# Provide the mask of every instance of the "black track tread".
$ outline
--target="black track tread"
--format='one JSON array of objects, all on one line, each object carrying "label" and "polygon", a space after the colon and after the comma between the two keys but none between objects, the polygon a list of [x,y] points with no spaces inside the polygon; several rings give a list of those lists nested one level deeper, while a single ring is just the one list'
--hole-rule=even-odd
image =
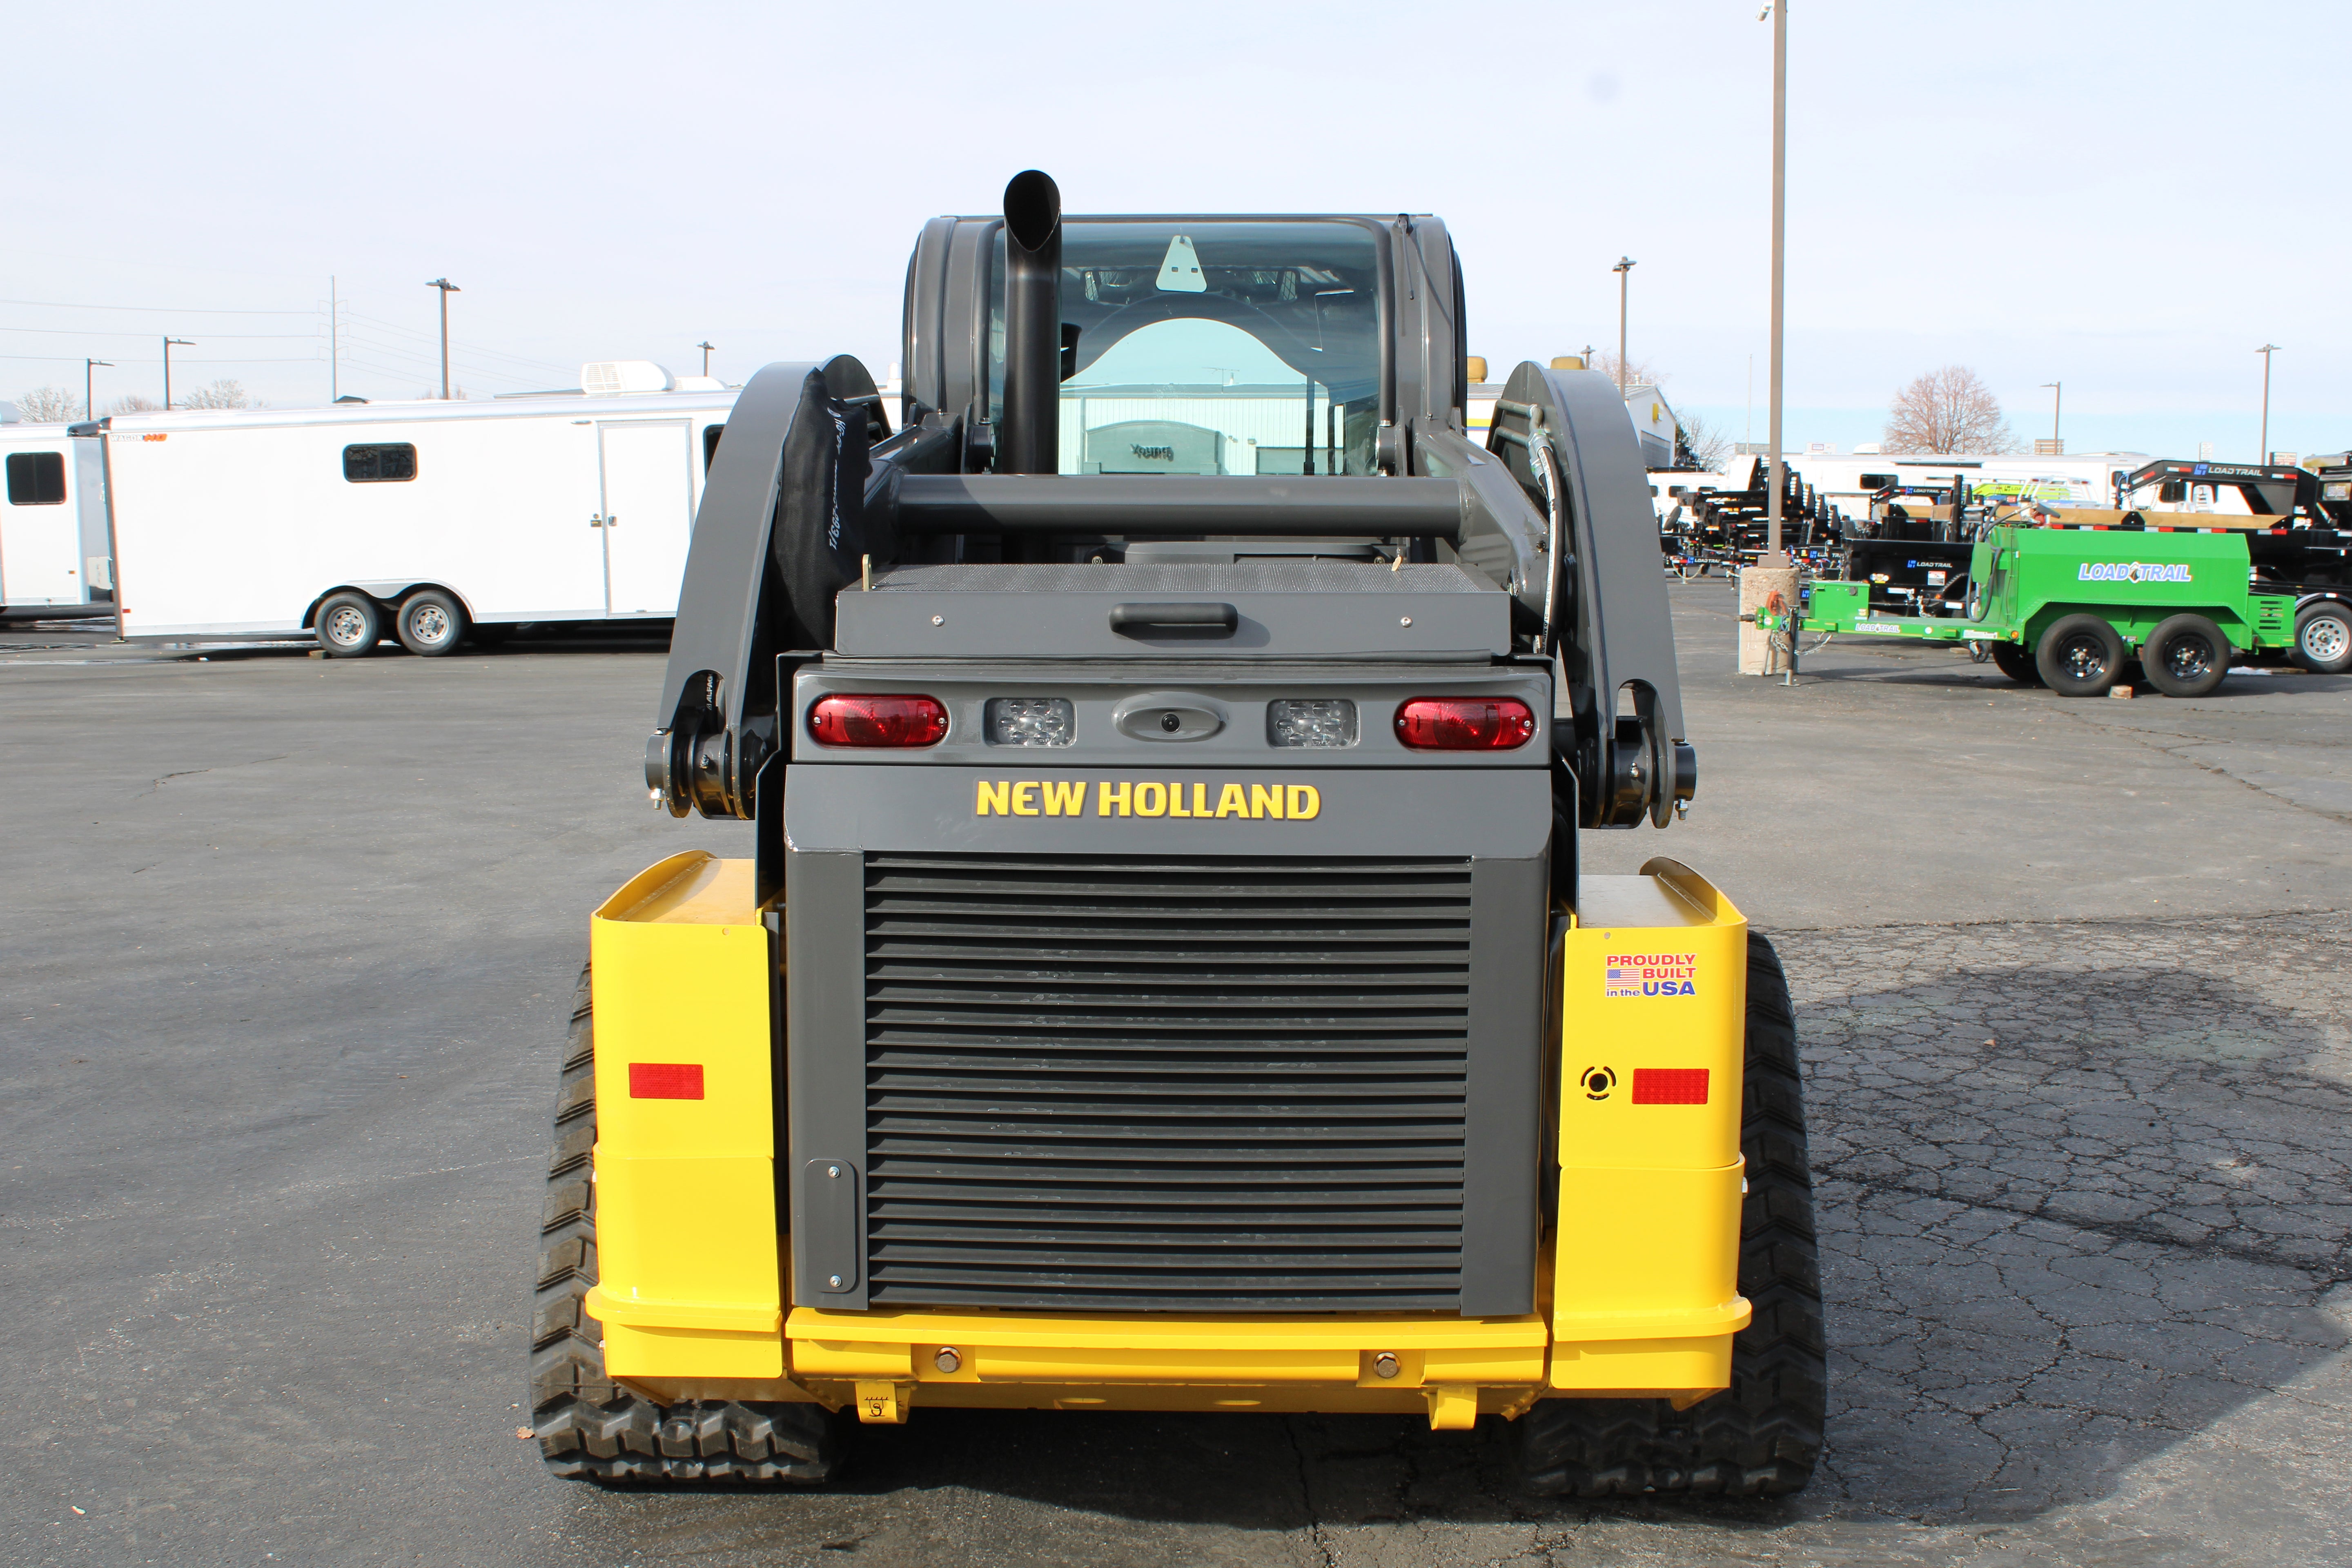
[{"label": "black track tread", "polygon": [[595,1131],[593,1023],[589,971],[584,965],[574,995],[557,1101],[534,1297],[530,1375],[534,1429],[544,1462],[558,1476],[603,1483],[742,1482],[814,1484],[831,1479],[838,1462],[838,1418],[814,1404],[706,1401],[659,1407],[612,1382],[604,1375],[600,1326],[584,1310],[585,1292],[596,1281],[595,1189],[589,1172]]},{"label": "black track tread", "polygon": [[1748,1189],[1743,1206],[1738,1284],[1754,1307],[1753,1323],[1734,1339],[1730,1388],[1677,1414],[1666,1400],[1546,1399],[1515,1424],[1521,1481],[1531,1493],[1590,1498],[1675,1492],[1758,1497],[1795,1492],[1809,1483],[1821,1451],[1826,1401],[1825,1344],[1796,1026],[1782,967],[1769,940],[1749,931],[1742,1140]]}]

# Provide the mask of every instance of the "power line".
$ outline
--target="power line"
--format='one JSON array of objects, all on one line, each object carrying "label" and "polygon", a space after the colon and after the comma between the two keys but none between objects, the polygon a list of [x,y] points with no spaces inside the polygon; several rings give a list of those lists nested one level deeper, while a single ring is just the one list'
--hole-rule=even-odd
[{"label": "power line", "polygon": [[[174,364],[218,364],[312,363],[323,363],[323,355],[286,358],[211,358],[193,360],[175,356]],[[82,356],[44,356],[0,354],[0,360],[24,362],[65,363],[81,363]],[[160,355],[157,361],[140,359],[117,363],[123,364],[162,363]]]},{"label": "power line", "polygon": [[149,307],[80,304],[77,303],[9,299],[0,299],[0,304],[49,308],[123,311],[130,312],[177,314],[228,314],[307,316],[317,314],[316,309],[297,310],[232,310],[213,308]]},{"label": "power line", "polygon": [[[154,335],[151,332],[72,329],[44,329],[6,326],[0,326],[0,331],[51,335],[148,337]],[[207,333],[208,340],[247,341],[314,339],[318,334],[314,331],[296,334],[246,334]]]},{"label": "power line", "polygon": [[[425,344],[435,346],[437,354],[437,338],[429,333],[419,332],[404,325],[365,315],[354,310],[346,310],[346,320],[362,321],[402,336],[414,338]],[[479,356],[506,360],[538,370],[565,374],[576,370],[576,366],[562,366],[475,345],[467,348],[465,352]]]}]

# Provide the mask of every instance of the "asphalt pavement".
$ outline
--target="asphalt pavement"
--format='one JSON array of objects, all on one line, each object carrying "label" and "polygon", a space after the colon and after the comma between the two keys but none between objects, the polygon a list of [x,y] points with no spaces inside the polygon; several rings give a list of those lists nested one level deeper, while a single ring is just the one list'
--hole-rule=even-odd
[{"label": "asphalt pavement", "polygon": [[1497,1432],[1433,1434],[1406,1419],[920,1412],[906,1428],[869,1430],[847,1480],[824,1494],[615,1493],[549,1479],[523,1439],[530,1278],[556,1059],[590,908],[645,863],[687,847],[747,854],[748,829],[655,813],[637,773],[662,660],[646,643],[524,644],[440,660],[322,661],[279,650],[121,648],[47,627],[0,632],[0,1315],[11,1371],[0,1397],[0,1561],[32,1563],[2252,1563],[2352,1562],[2352,997],[2344,928],[2352,902],[2352,682],[2287,672],[2235,674],[2210,699],[2063,701],[1944,649],[1840,643],[1809,655],[1795,685],[1731,676],[1731,592],[1709,580],[1673,590],[1703,787],[1689,819],[1667,831],[1586,835],[1588,867],[1623,870],[1664,853],[1707,871],[1780,943],[1799,1005],[1818,1173],[1832,1370],[1828,1454],[1814,1489],[1780,1502],[1549,1503],[1516,1495]]}]

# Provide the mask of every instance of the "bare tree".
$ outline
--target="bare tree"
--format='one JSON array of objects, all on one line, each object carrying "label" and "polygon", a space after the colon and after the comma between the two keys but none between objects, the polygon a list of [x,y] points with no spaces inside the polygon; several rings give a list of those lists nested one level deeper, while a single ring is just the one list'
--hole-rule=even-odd
[{"label": "bare tree", "polygon": [[15,401],[23,419],[31,423],[62,423],[74,421],[81,416],[81,400],[63,387],[43,386],[20,395]]},{"label": "bare tree", "polygon": [[1920,375],[1899,391],[1893,401],[1883,438],[1886,450],[1937,454],[1994,453],[2011,450],[2016,444],[1996,397],[1978,375],[1967,366],[1948,365]]},{"label": "bare tree", "polygon": [[1678,416],[1677,464],[1698,471],[1717,471],[1732,451],[1733,444],[1728,436],[1696,415]]},{"label": "bare tree", "polygon": [[[1637,385],[1657,386],[1662,383],[1663,375],[1651,362],[1629,358],[1623,364],[1624,374],[1621,384],[1629,388]],[[1613,382],[1619,381],[1620,362],[1614,351],[1601,350],[1593,353],[1588,361],[1588,368],[1605,375]]]},{"label": "bare tree", "polygon": [[106,406],[105,413],[110,416],[159,411],[163,405],[142,395],[130,394],[116,398]]},{"label": "bare tree", "polygon": [[236,379],[221,378],[205,386],[194,389],[179,400],[179,405],[189,409],[243,409],[267,406],[248,394]]}]

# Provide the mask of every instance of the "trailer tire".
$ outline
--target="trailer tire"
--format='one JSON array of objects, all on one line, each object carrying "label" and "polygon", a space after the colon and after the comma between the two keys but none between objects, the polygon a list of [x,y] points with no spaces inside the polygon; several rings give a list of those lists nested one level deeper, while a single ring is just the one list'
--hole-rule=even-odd
[{"label": "trailer tire", "polygon": [[419,657],[445,657],[457,651],[463,645],[471,628],[469,618],[455,596],[440,590],[425,590],[411,595],[401,605],[395,621],[396,635],[404,647]]},{"label": "trailer tire", "polygon": [[1748,936],[1747,1021],[1741,1141],[1748,1187],[1742,1209],[1738,1289],[1753,1306],[1753,1321],[1733,1342],[1730,1388],[1678,1413],[1667,1400],[1545,1398],[1513,1425],[1521,1485],[1532,1494],[1595,1497],[1676,1492],[1760,1497],[1795,1492],[1810,1482],[1822,1447],[1826,1401],[1825,1345],[1797,1035],[1783,970],[1768,939],[1751,930]]},{"label": "trailer tire", "polygon": [[1990,644],[1992,661],[2005,677],[2019,684],[2029,687],[2037,687],[2042,685],[2033,653],[2021,645],[2003,642]]},{"label": "trailer tire", "polygon": [[2337,602],[2325,601],[2307,605],[2297,617],[2294,658],[2298,664],[2314,673],[2338,674],[2352,672],[2352,608]]},{"label": "trailer tire", "polygon": [[328,658],[358,658],[370,656],[383,637],[385,630],[383,610],[374,599],[354,591],[332,594],[319,605],[314,620],[314,632],[320,649]]},{"label": "trailer tire", "polygon": [[556,1476],[601,1483],[721,1482],[814,1485],[831,1479],[838,1464],[844,1419],[815,1404],[708,1399],[659,1406],[606,1377],[600,1325],[585,1311],[585,1294],[597,1279],[596,1190],[590,1165],[596,1135],[593,1007],[589,968],[583,966],[562,1067],[534,1294],[530,1363],[533,1428],[545,1466]]},{"label": "trailer tire", "polygon": [[2043,683],[2063,698],[2103,696],[2120,677],[2126,654],[2121,638],[2107,621],[2097,616],[2080,614],[2061,618],[2045,632],[2036,649],[2036,668]]},{"label": "trailer tire", "polygon": [[2208,695],[2223,682],[2232,661],[2232,647],[2219,626],[2206,616],[2182,613],[2161,621],[2143,645],[2141,661],[2147,679],[2160,692],[2174,698],[2196,698]]}]

